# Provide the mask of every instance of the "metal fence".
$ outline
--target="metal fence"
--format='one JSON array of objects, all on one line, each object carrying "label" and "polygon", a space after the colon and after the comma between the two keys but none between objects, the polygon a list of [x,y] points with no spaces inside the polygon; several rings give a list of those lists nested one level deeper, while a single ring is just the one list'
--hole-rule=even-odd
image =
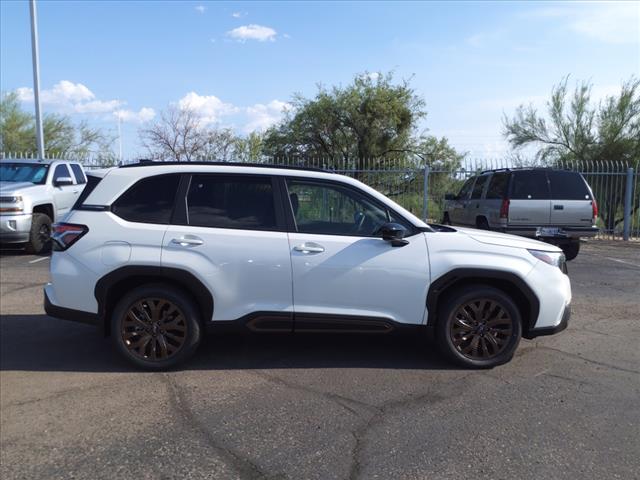
[{"label": "metal fence", "polygon": [[[456,193],[467,178],[484,170],[515,167],[510,161],[505,159],[465,159],[461,162],[447,162],[415,156],[401,158],[369,159],[335,159],[324,157],[310,158],[304,157],[282,157],[247,160],[247,163],[268,163],[280,165],[314,167],[353,177],[369,185],[395,201],[419,217],[434,222],[441,222],[446,193]],[[603,160],[599,161],[565,162],[556,163],[554,167],[580,172],[591,186],[599,207],[598,222],[600,229],[599,237],[609,239],[625,238],[640,239],[640,187],[639,162],[633,164]],[[88,168],[99,168],[113,166],[114,162],[88,157],[79,160]],[[30,158],[28,154],[0,154],[0,158]],[[213,161],[216,159],[198,158],[199,161]],[[132,163],[138,160],[127,160],[122,163]],[[525,166],[536,166],[532,163]]]}]

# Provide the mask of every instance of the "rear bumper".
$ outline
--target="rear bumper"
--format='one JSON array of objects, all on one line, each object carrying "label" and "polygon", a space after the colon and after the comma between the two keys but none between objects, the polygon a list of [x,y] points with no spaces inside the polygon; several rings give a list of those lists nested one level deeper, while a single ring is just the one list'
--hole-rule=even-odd
[{"label": "rear bumper", "polygon": [[571,306],[569,303],[565,308],[560,322],[558,325],[551,327],[547,327],[537,328],[531,329],[523,334],[523,338],[532,339],[541,336],[553,335],[562,331],[566,329],[568,325],[571,315]]},{"label": "rear bumper", "polygon": [[538,238],[542,240],[546,240],[548,239],[561,241],[564,240],[577,239],[587,237],[595,237],[599,232],[599,228],[594,226],[590,227],[577,227],[555,226],[545,225],[545,227],[558,228],[559,230],[558,234],[547,236],[536,236],[539,226],[508,226],[501,229],[504,233],[534,238]]},{"label": "rear bumper", "polygon": [[49,283],[44,290],[44,309],[47,315],[56,318],[98,326],[99,324],[99,316],[94,313],[71,309],[54,304],[49,297],[49,292],[46,290],[52,286]]}]

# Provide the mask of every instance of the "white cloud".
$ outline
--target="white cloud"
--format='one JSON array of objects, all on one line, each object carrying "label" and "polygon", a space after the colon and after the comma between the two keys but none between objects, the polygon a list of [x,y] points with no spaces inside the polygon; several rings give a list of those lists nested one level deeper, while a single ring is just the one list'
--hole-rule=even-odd
[{"label": "white cloud", "polygon": [[155,116],[155,109],[147,107],[143,107],[137,112],[130,110],[117,110],[113,112],[114,116],[124,122],[139,123],[143,123],[152,120]]},{"label": "white cloud", "polygon": [[262,42],[271,41],[275,41],[277,33],[273,28],[254,24],[241,26],[227,32],[227,35],[233,39],[242,42],[249,40],[256,40]]},{"label": "white cloud", "polygon": [[234,12],[230,15],[234,18],[241,18],[247,15],[249,13],[241,11],[236,11],[238,12]]},{"label": "white cloud", "polygon": [[198,13],[202,14],[206,11],[206,7],[203,5],[197,5],[195,8],[195,9]]},{"label": "white cloud", "polygon": [[244,127],[245,132],[250,132],[258,130],[262,131],[279,122],[282,118],[285,112],[291,109],[293,107],[288,103],[277,100],[273,100],[267,104],[256,104],[246,108],[247,122]]},{"label": "white cloud", "polygon": [[628,43],[640,43],[640,2],[605,2],[603,3],[577,3],[567,7],[554,7],[538,9],[527,13],[526,17],[557,18],[563,20],[566,28],[576,33],[607,43],[617,44]]},{"label": "white cloud", "polygon": [[[62,80],[49,89],[43,89],[40,96],[43,107],[51,111],[67,114],[110,114],[119,115],[123,121],[145,121],[152,118],[155,114],[152,108],[144,107],[138,112],[121,109],[127,103],[118,99],[104,100],[98,99],[94,93],[83,84]],[[16,90],[19,99],[23,102],[34,102],[33,88],[21,87]]]},{"label": "white cloud", "polygon": [[202,117],[203,123],[215,123],[219,121],[220,117],[230,115],[238,112],[238,108],[232,104],[223,102],[217,97],[213,95],[200,95],[192,91],[187,94],[178,101],[178,107],[184,109],[188,108],[193,110]]}]

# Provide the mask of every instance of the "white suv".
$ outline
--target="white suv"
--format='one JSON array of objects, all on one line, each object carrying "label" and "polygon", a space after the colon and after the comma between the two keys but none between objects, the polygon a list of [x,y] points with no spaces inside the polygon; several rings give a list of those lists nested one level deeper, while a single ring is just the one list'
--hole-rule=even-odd
[{"label": "white suv", "polygon": [[362,332],[385,333],[406,327],[434,333],[438,344],[447,356],[469,367],[491,367],[511,360],[521,337],[529,338],[556,333],[566,327],[570,314],[571,289],[562,253],[557,247],[533,240],[493,232],[428,225],[386,197],[354,179],[323,171],[258,165],[179,163],[148,163],[111,169],[90,178],[86,191],[64,222],[53,226],[54,251],[51,262],[51,283],[45,287],[45,310],[51,316],[94,324],[111,336],[118,351],[139,366],[156,370],[170,367],[193,355],[205,330],[246,328],[258,332]]}]

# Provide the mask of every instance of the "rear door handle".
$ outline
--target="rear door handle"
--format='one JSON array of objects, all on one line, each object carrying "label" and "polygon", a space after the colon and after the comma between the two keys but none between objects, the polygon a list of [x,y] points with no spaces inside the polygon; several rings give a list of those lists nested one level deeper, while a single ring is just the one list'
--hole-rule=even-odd
[{"label": "rear door handle", "polygon": [[564,208],[564,206],[562,205],[554,205],[554,210],[563,210]]},{"label": "rear door handle", "polygon": [[185,247],[188,246],[197,246],[205,244],[203,243],[205,242],[201,239],[196,237],[189,237],[183,236],[185,237],[176,238],[172,239],[170,243]]},{"label": "rear door handle", "polygon": [[294,249],[296,251],[309,254],[317,253],[321,253],[325,251],[324,247],[318,244],[311,242],[306,242],[302,244],[295,246]]}]

